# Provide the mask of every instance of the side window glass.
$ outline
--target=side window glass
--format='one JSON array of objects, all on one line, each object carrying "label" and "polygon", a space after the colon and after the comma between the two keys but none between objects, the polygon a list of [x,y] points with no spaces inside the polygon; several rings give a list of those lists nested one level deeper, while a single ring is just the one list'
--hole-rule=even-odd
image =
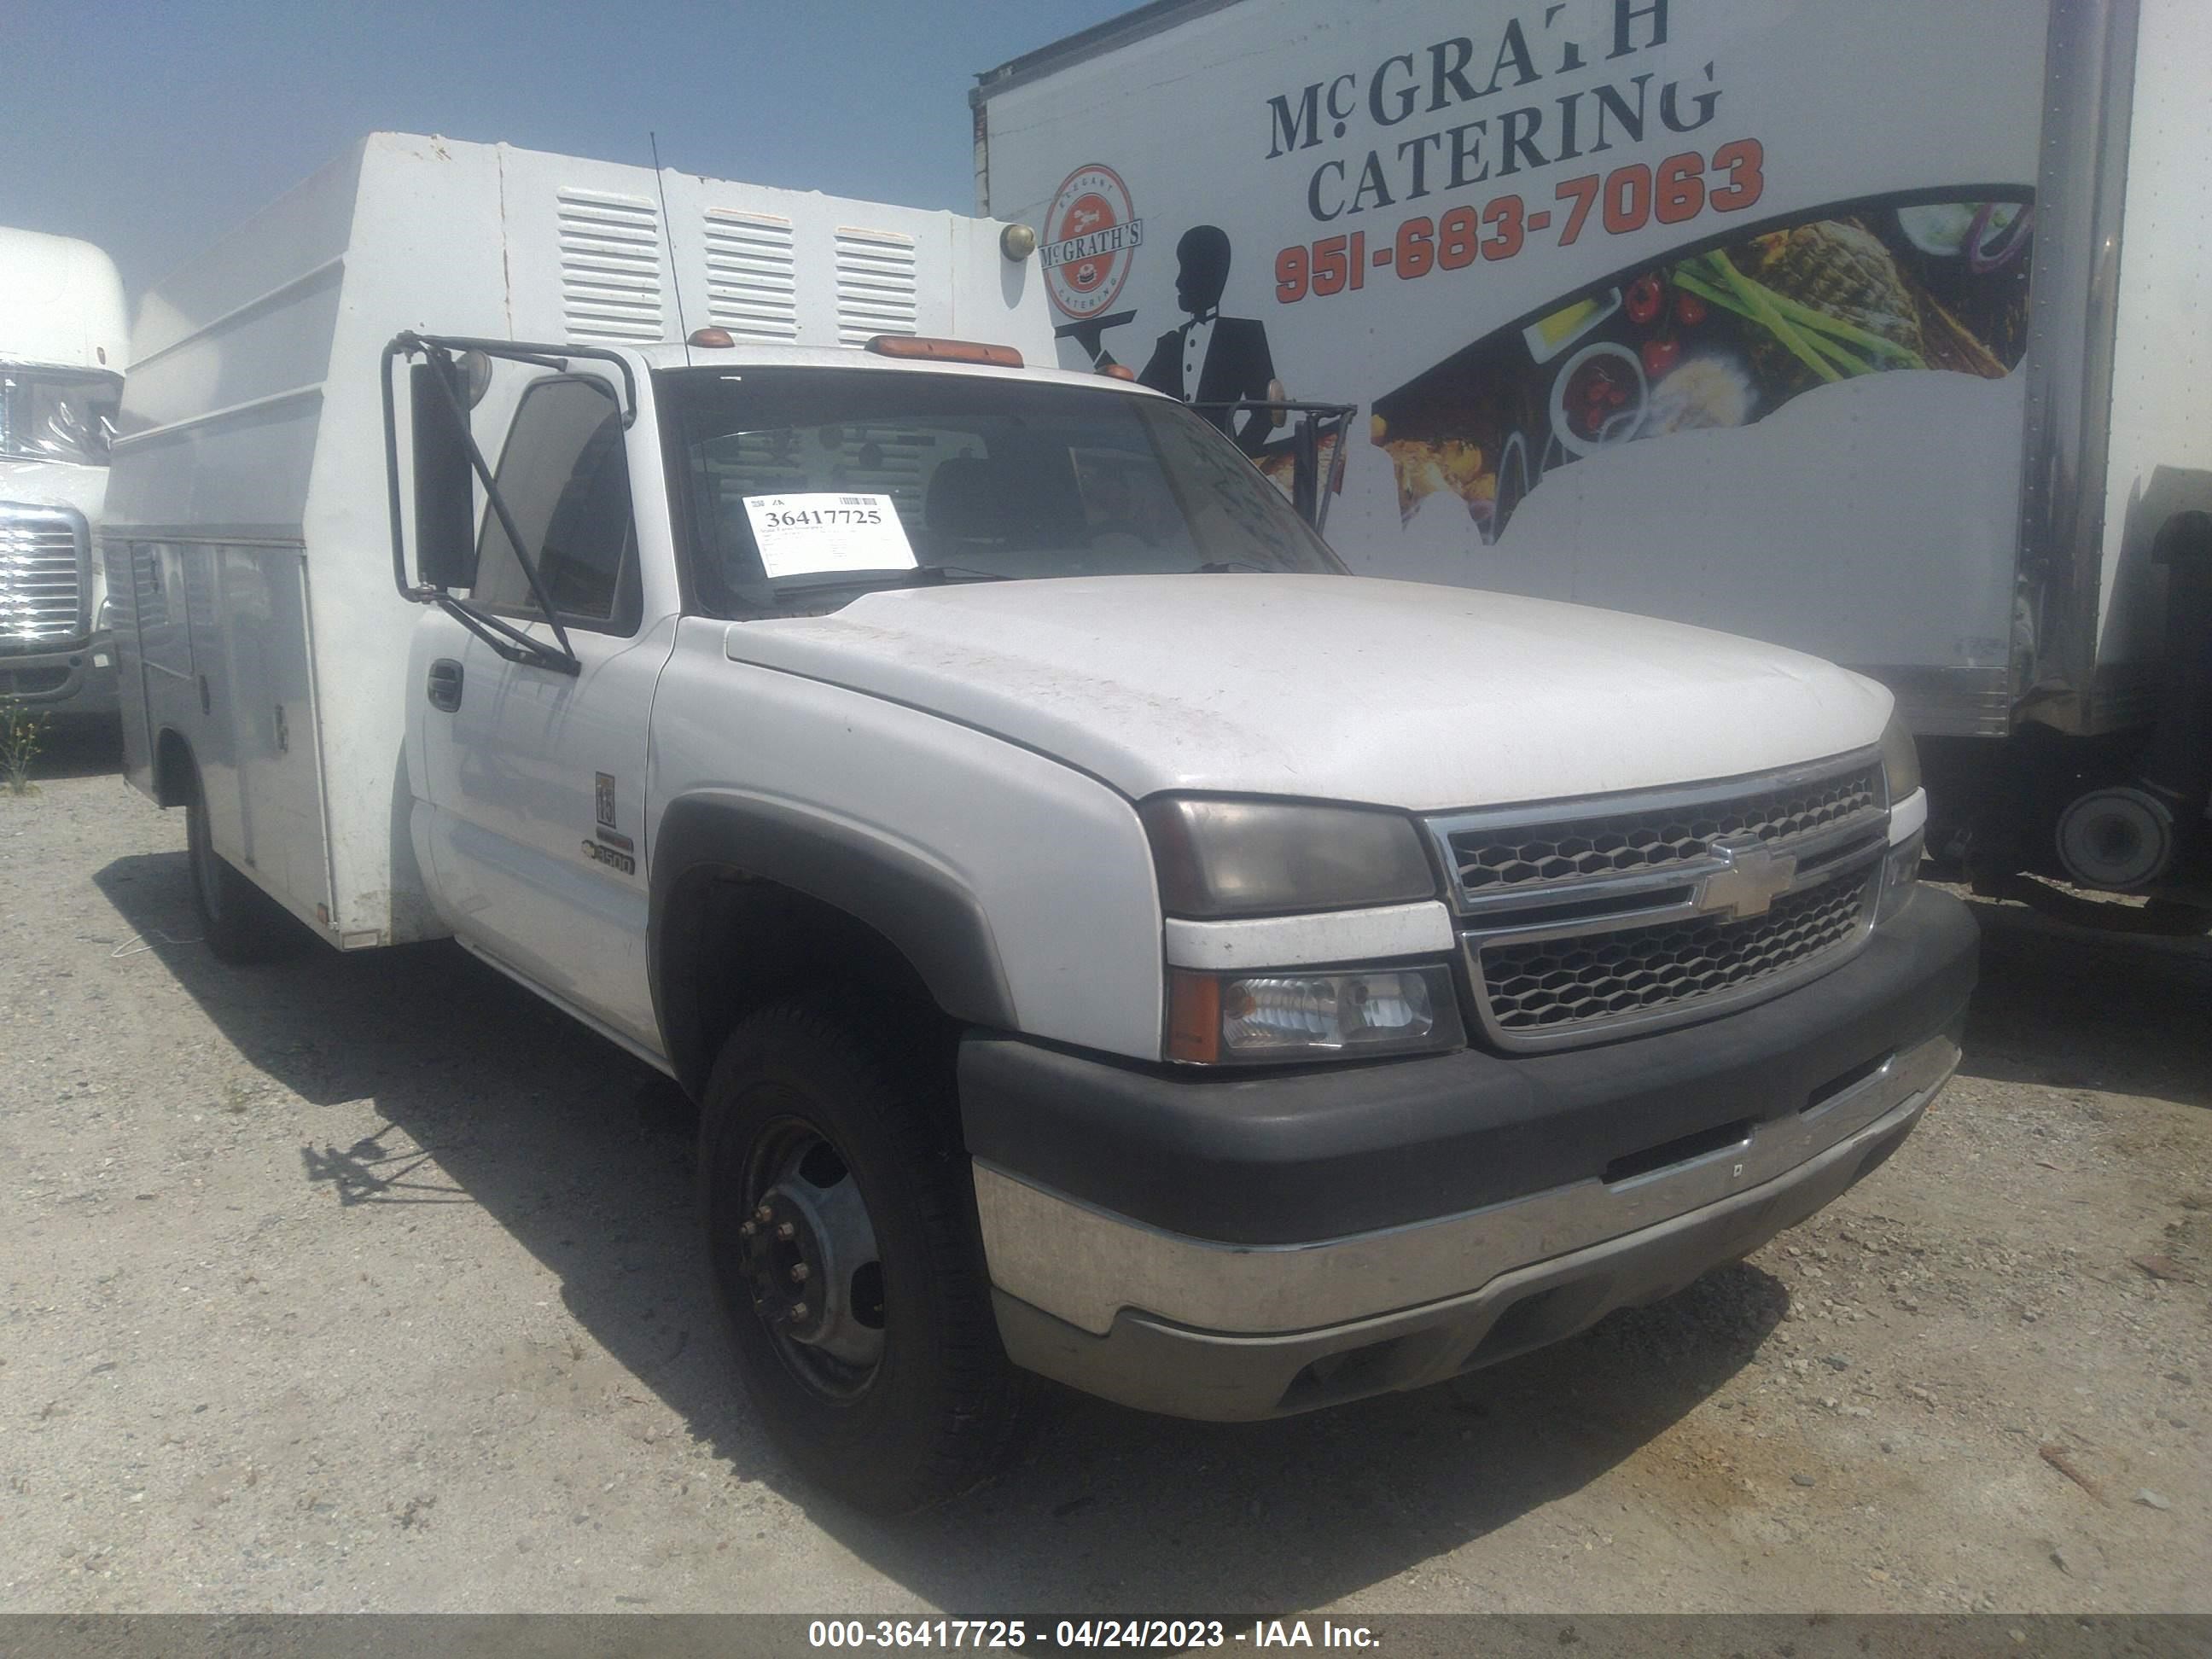
[{"label": "side window glass", "polygon": [[[551,600],[564,621],[617,624],[634,606],[636,556],[629,488],[618,408],[611,389],[597,379],[564,378],[541,380],[524,392],[496,472],[499,486]],[[531,614],[536,608],[526,575],[498,515],[487,511],[481,532],[477,582],[471,597],[480,605]]]}]

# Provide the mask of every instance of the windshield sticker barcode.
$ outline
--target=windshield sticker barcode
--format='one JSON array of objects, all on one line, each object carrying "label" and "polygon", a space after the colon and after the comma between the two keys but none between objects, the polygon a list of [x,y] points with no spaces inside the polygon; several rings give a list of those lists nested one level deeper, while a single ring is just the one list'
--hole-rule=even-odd
[{"label": "windshield sticker barcode", "polygon": [[747,495],[742,498],[764,574],[771,580],[811,573],[915,569],[918,562],[890,497],[883,495],[806,492],[775,495]]}]

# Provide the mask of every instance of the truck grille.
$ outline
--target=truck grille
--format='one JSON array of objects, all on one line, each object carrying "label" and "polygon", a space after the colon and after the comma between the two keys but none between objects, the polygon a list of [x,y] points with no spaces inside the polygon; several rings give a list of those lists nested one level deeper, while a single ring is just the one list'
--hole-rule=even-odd
[{"label": "truck grille", "polygon": [[1867,904],[1869,884],[1861,872],[1778,898],[1763,918],[1730,924],[1709,916],[1553,941],[1491,945],[1480,953],[1485,994],[1496,1027],[1514,1033],[1552,1030],[1672,1006],[1753,986],[1833,951],[1856,937]]},{"label": "truck grille", "polygon": [[1888,831],[1887,792],[1878,755],[1866,752],[1790,771],[1713,785],[1432,820],[1430,830],[1455,879],[1455,896],[1479,1025],[1497,1047],[1542,1049],[1680,1023],[1773,994],[1843,962],[1864,941],[1871,925]]},{"label": "truck grille", "polygon": [[1749,834],[1767,843],[1784,842],[1863,817],[1869,822],[1883,810],[1882,781],[1878,762],[1835,776],[1810,778],[1775,787],[1695,802],[1657,803],[1639,809],[1455,833],[1449,836],[1449,853],[1462,892],[1470,896],[1503,891],[1531,891],[1605,875],[1660,870],[1703,859],[1718,840]]},{"label": "truck grille", "polygon": [[64,507],[0,502],[0,653],[21,653],[61,647],[86,638],[90,629],[84,611],[88,548],[86,526],[81,515]]}]

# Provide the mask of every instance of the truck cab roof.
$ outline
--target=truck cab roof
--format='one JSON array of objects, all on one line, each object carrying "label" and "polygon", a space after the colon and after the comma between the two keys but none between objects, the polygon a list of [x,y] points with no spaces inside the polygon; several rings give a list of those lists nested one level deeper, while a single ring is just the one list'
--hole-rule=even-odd
[{"label": "truck cab roof", "polygon": [[783,368],[814,369],[860,369],[894,373],[950,374],[1115,391],[1126,394],[1157,398],[1164,394],[1117,377],[1027,363],[1018,368],[942,359],[919,359],[889,356],[857,346],[781,346],[746,341],[730,347],[690,346],[673,342],[636,347],[634,355],[648,372]]},{"label": "truck cab roof", "polygon": [[109,255],[89,242],[17,228],[0,227],[0,363],[122,372],[126,363],[128,330],[124,287]]}]

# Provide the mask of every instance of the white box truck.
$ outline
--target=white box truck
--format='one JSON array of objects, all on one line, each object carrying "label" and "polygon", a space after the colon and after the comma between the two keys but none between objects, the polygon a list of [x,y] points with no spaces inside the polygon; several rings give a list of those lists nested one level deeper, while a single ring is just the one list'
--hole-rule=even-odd
[{"label": "white box truck", "polygon": [[1355,577],[1217,430],[1166,395],[1110,377],[1024,366],[1051,330],[1029,228],[436,139],[379,135],[228,238],[147,299],[119,436],[110,544],[134,573],[125,666],[131,780],[187,815],[191,884],[210,945],[235,958],[300,926],[343,951],[446,935],[678,1081],[702,1104],[699,1197],[707,1261],[762,1418],[799,1468],[858,1504],[895,1510],[963,1488],[1003,1458],[1040,1375],[1142,1407],[1210,1419],[1260,1419],[1437,1381],[1582,1328],[1612,1308],[1665,1294],[1811,1212],[1890,1155],[1953,1069],[1977,942],[1963,905],[1915,884],[1926,799],[1888,691],[1814,659],[1665,622]]},{"label": "white box truck", "polygon": [[[1784,0],[1166,0],[988,72],[973,93],[979,210],[1038,222],[1065,365],[1123,361],[1151,384],[1200,404],[1256,398],[1261,379],[1368,413],[1344,453],[1330,538],[1360,572],[1586,602],[1774,640],[1855,667],[1888,684],[1922,742],[1940,845],[1990,891],[2017,892],[2112,925],[2212,926],[2212,434],[2195,380],[2212,356],[2203,228],[2212,212],[2203,110],[2212,70],[2212,9],[2197,0],[1863,0],[1816,6]],[[2047,879],[2149,897],[2140,908],[2059,896]],[[1261,435],[1263,465],[1288,446]]]},{"label": "white box truck", "polygon": [[128,331],[123,286],[111,258],[88,242],[22,229],[0,228],[0,697],[52,719],[115,718],[117,678],[98,537],[109,462],[108,442],[120,395]]}]

